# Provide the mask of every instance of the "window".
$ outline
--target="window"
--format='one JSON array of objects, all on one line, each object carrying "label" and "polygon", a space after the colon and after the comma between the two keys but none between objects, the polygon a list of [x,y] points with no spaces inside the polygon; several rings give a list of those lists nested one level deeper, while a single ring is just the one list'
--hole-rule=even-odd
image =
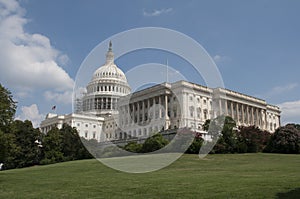
[{"label": "window", "polygon": [[199,106],[197,109],[197,118],[201,118],[201,108]]},{"label": "window", "polygon": [[88,124],[85,124],[85,127],[88,127]]},{"label": "window", "polygon": [[93,132],[93,139],[97,138],[96,137],[96,132]]},{"label": "window", "polygon": [[190,101],[194,100],[193,99],[192,95],[191,97],[190,95]]},{"label": "window", "polygon": [[96,125],[93,125],[93,128],[96,128]]},{"label": "window", "polygon": [[189,110],[190,108],[190,117],[193,117],[194,115],[194,106],[190,106]]},{"label": "window", "polygon": [[204,120],[208,119],[207,118],[207,110],[204,110]]},{"label": "window", "polygon": [[206,102],[207,102],[205,98],[203,101],[203,102],[206,106]]},{"label": "window", "polygon": [[85,138],[89,137],[88,136],[88,131],[85,131]]},{"label": "window", "polygon": [[78,128],[80,125],[80,123],[77,123]]}]

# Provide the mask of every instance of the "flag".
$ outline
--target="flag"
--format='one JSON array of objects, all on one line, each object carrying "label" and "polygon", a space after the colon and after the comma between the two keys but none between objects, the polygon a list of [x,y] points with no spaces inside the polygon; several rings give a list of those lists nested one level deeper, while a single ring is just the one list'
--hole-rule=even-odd
[{"label": "flag", "polygon": [[55,104],[52,108],[52,110],[55,110],[56,108]]}]

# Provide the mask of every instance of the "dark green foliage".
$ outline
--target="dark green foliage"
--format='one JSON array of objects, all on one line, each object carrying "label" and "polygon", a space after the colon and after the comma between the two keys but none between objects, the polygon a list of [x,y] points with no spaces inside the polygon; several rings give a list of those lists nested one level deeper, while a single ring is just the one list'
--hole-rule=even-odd
[{"label": "dark green foliage", "polygon": [[8,145],[6,136],[0,129],[0,163],[4,162],[7,155],[7,153]]},{"label": "dark green foliage", "polygon": [[235,122],[231,117],[227,116],[220,116],[210,122],[209,127],[209,131],[207,132],[213,136],[219,136],[218,140],[211,153],[232,153],[236,152],[237,142],[237,138],[236,131],[233,129],[237,126]]},{"label": "dark green foliage", "polygon": [[9,125],[10,132],[2,136],[6,139],[4,146],[5,146],[4,151],[5,157],[3,161],[6,169],[24,167],[39,164],[40,156],[40,149],[36,141],[41,139],[42,135],[38,129],[33,128],[32,124],[29,120],[23,121],[16,120]]},{"label": "dark green foliage", "polygon": [[15,112],[16,110],[16,103],[13,99],[11,92],[0,84],[0,130],[5,133],[8,132],[8,128],[9,124],[13,121]]},{"label": "dark green foliage", "polygon": [[41,162],[41,164],[47,164],[51,163],[60,162],[64,160],[64,156],[62,151],[63,145],[63,136],[59,130],[58,128],[52,128],[45,136],[42,142],[43,144],[43,159]]},{"label": "dark green foliage", "polygon": [[73,128],[66,124],[62,125],[64,126],[60,130],[56,128],[51,129],[44,138],[43,141],[43,160],[40,162],[43,164],[53,163],[72,160],[91,158],[92,157],[87,150],[83,145],[78,134],[77,129]]},{"label": "dark green foliage", "polygon": [[203,125],[203,129],[204,131],[208,131],[209,127],[209,125],[211,121],[210,119],[207,119]]},{"label": "dark green foliage", "polygon": [[299,126],[294,124],[287,124],[286,126],[278,128],[272,136],[267,146],[265,151],[267,152],[278,153],[300,153],[300,133]]},{"label": "dark green foliage", "polygon": [[204,141],[201,137],[200,134],[196,134],[196,135],[192,143],[187,150],[186,153],[191,154],[198,154],[200,150],[200,149],[202,146]]},{"label": "dark green foliage", "polygon": [[168,144],[169,142],[169,141],[165,139],[162,135],[163,134],[158,133],[154,135],[146,139],[146,140],[143,144],[141,151],[144,153],[156,151],[162,148]]},{"label": "dark green foliage", "polygon": [[87,150],[84,146],[80,139],[79,135],[76,129],[66,124],[64,124],[62,130],[61,128],[60,132],[63,136],[63,140],[62,151],[66,160],[70,160],[81,159],[91,158],[91,156]]},{"label": "dark green foliage", "polygon": [[236,152],[243,153],[249,153],[262,152],[266,146],[271,136],[271,134],[269,132],[260,130],[258,127],[252,126],[248,126],[250,127],[241,127],[237,133],[238,141],[237,148]]},{"label": "dark green foliage", "polygon": [[134,141],[130,142],[124,146],[124,150],[131,152],[138,153],[140,153],[142,151],[142,147],[143,145],[136,142],[137,141]]}]

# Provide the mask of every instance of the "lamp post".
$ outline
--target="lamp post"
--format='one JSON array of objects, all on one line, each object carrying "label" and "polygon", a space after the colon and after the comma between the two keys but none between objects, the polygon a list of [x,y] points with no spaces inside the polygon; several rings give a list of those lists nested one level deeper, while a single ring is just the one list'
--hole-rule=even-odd
[{"label": "lamp post", "polygon": [[37,138],[34,143],[36,144],[37,148],[37,153],[35,162],[36,164],[39,163],[40,153],[41,155],[41,149],[43,146],[41,142],[41,140],[40,142]]}]

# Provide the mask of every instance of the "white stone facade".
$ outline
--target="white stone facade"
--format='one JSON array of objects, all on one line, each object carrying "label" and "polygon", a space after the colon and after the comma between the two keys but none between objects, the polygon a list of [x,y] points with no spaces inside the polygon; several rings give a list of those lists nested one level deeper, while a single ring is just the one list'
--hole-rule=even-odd
[{"label": "white stone facade", "polygon": [[[119,112],[119,126],[124,134],[120,137],[127,137],[125,136],[136,137],[149,136],[153,131],[156,132],[162,130],[173,129],[187,127],[200,132],[205,121],[216,117],[219,115],[226,115],[232,117],[236,122],[238,126],[248,126],[253,125],[257,126],[261,129],[273,132],[280,126],[280,111],[278,107],[268,104],[263,100],[236,92],[221,88],[213,89],[205,87],[192,83],[184,81],[179,81],[174,83],[165,83],[161,85],[154,86],[132,94],[128,104],[128,100],[121,100]],[[158,106],[155,108],[150,108],[154,105]]]},{"label": "white stone facade", "polygon": [[64,123],[76,128],[78,132],[80,137],[83,137],[87,139],[94,139],[98,141],[100,141],[104,139],[100,137],[103,136],[103,132],[104,118],[91,115],[76,114],[74,113],[66,115],[60,115],[48,113],[44,121],[41,122],[40,127],[41,132],[46,134],[48,132],[54,127],[61,129]]},{"label": "white stone facade", "polygon": [[67,123],[79,131],[80,136],[90,139],[95,139],[99,141],[104,141],[120,139],[127,139],[131,137],[147,137],[154,133],[163,130],[187,127],[195,131],[202,133],[205,139],[207,134],[202,130],[202,126],[207,119],[211,119],[221,115],[227,115],[233,118],[239,126],[241,125],[246,126],[253,125],[257,126],[261,129],[273,132],[280,126],[280,109],[276,106],[267,104],[265,100],[260,99],[223,88],[210,88],[189,82],[185,81],[180,81],[173,83],[165,83],[147,88],[133,93],[132,94],[125,75],[115,64],[111,43],[108,51],[106,55],[106,63],[95,71],[90,82],[87,86],[87,91],[81,99],[77,99],[78,106],[76,114],[63,115],[61,116],[49,114],[45,120],[41,123],[41,128],[42,132],[47,133],[54,125],[61,129],[62,123]]}]

